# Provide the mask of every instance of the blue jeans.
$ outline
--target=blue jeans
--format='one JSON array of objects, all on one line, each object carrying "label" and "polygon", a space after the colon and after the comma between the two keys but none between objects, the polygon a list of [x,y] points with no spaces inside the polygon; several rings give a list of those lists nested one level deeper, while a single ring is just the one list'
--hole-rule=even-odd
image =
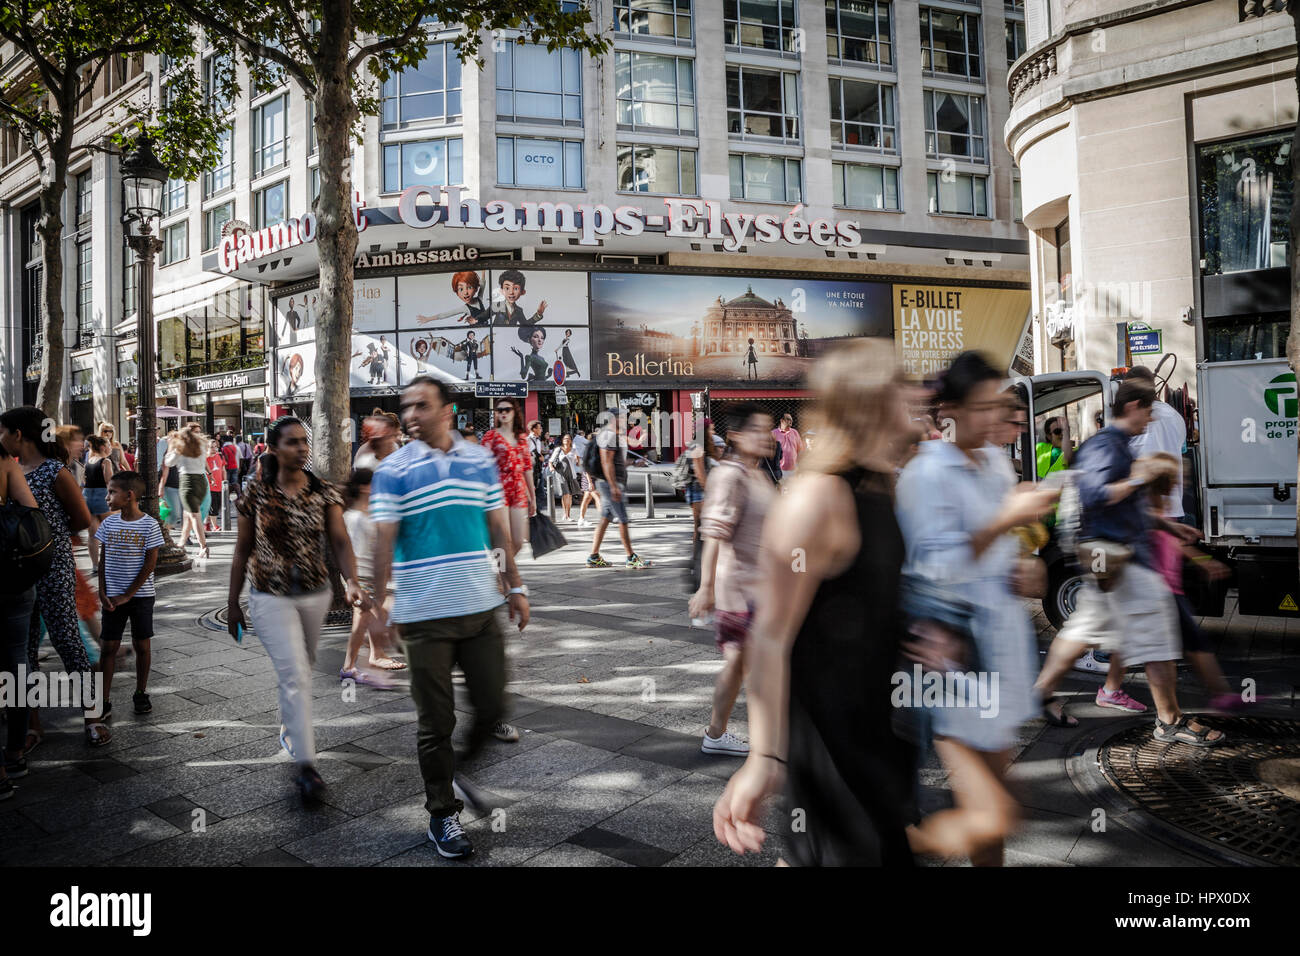
[{"label": "blue jeans", "polygon": [[[18,667],[26,664],[28,655],[27,651],[30,618],[34,607],[36,595],[34,587],[18,594],[0,596],[0,649],[0,671],[17,675]],[[20,753],[24,746],[29,715],[25,706],[6,707],[7,735],[5,747],[9,752]],[[15,686],[15,690],[25,699],[26,687]]]},{"label": "blue jeans", "polygon": [[625,485],[620,484],[621,499],[617,502],[613,500],[609,483],[603,479],[598,479],[596,483],[601,502],[601,518],[608,519],[611,523],[626,525],[630,523],[626,511],[626,492]]}]

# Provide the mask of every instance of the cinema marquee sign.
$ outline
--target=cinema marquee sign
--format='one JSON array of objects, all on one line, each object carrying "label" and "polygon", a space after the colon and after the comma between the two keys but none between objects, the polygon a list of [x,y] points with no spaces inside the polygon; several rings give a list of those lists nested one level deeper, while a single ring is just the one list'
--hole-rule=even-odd
[{"label": "cinema marquee sign", "polygon": [[[804,217],[802,203],[785,214],[726,211],[720,201],[669,197],[664,199],[662,214],[629,205],[586,204],[493,200],[481,204],[477,198],[463,198],[459,186],[412,186],[400,193],[397,211],[400,222],[411,229],[446,229],[514,233],[518,232],[576,236],[580,245],[597,246],[606,235],[635,237],[649,231],[677,238],[720,243],[726,251],[735,252],[751,245],[787,244],[852,249],[861,245],[862,239],[857,221]],[[218,267],[227,274],[244,264],[316,240],[316,215],[309,213],[257,231],[234,229],[222,241],[218,251]],[[353,210],[359,233],[369,224],[360,193],[354,195]]]}]

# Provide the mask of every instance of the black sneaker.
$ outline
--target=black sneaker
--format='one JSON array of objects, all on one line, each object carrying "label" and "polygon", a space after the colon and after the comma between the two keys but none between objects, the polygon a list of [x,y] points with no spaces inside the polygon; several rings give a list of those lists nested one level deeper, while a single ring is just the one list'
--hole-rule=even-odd
[{"label": "black sneaker", "polygon": [[15,795],[16,789],[7,777],[6,779],[0,781],[0,802],[11,798]]},{"label": "black sneaker", "polygon": [[148,694],[144,692],[135,692],[133,696],[134,712],[138,715],[147,714],[152,711],[152,706]]},{"label": "black sneaker", "polygon": [[327,786],[316,770],[311,765],[301,768],[295,781],[298,787],[304,806],[309,807],[319,806]]},{"label": "black sneaker", "polygon": [[473,852],[473,846],[465,834],[460,822],[458,812],[444,817],[431,817],[429,828],[427,834],[429,840],[433,842],[438,853],[444,858],[455,859],[469,857]]},{"label": "black sneaker", "polygon": [[6,759],[4,763],[5,772],[8,778],[16,779],[27,776],[29,772],[27,763],[24,757],[21,756],[12,760]]}]

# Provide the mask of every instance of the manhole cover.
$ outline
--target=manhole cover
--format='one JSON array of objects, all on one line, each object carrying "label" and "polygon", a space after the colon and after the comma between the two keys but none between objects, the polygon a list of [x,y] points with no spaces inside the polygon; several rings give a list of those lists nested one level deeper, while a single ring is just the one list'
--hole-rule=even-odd
[{"label": "manhole cover", "polygon": [[1205,843],[1275,865],[1300,865],[1300,720],[1247,717],[1202,717],[1197,719],[1226,733],[1228,742],[1214,749],[1156,742],[1152,736],[1149,722],[1130,728],[1102,744],[1097,755],[1107,780],[1124,796],[1165,825]]},{"label": "manhole cover", "polygon": [[[208,629],[225,632],[228,628],[227,606],[223,605],[218,608],[208,612],[200,617],[199,624]],[[329,610],[322,629],[329,632],[338,629],[351,631],[352,612],[349,608],[338,611]],[[248,629],[253,630],[247,602],[241,602],[241,606]]]}]

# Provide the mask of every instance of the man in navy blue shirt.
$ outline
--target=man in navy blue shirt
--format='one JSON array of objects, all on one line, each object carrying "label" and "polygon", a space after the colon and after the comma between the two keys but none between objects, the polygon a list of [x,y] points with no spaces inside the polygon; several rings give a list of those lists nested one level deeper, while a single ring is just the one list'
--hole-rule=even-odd
[{"label": "man in navy blue shirt", "polygon": [[[1224,735],[1192,719],[1178,708],[1175,661],[1181,656],[1177,612],[1171,593],[1153,565],[1149,534],[1156,525],[1186,540],[1200,537],[1195,530],[1152,513],[1146,488],[1151,476],[1144,460],[1135,461],[1129,447],[1130,440],[1144,431],[1150,420],[1156,392],[1148,382],[1130,379],[1121,383],[1114,394],[1112,423],[1083,444],[1069,473],[1079,492],[1081,511],[1078,544],[1084,569],[1107,578],[1108,588],[1104,593],[1093,575],[1080,590],[1076,608],[1054,639],[1036,685],[1045,702],[1043,715],[1055,726],[1078,726],[1050,696],[1068,670],[1088,646],[1098,646],[1122,657],[1127,665],[1144,665],[1157,713],[1155,739],[1209,748],[1223,743]],[[1133,554],[1121,563],[1116,545],[1127,546]]]}]

